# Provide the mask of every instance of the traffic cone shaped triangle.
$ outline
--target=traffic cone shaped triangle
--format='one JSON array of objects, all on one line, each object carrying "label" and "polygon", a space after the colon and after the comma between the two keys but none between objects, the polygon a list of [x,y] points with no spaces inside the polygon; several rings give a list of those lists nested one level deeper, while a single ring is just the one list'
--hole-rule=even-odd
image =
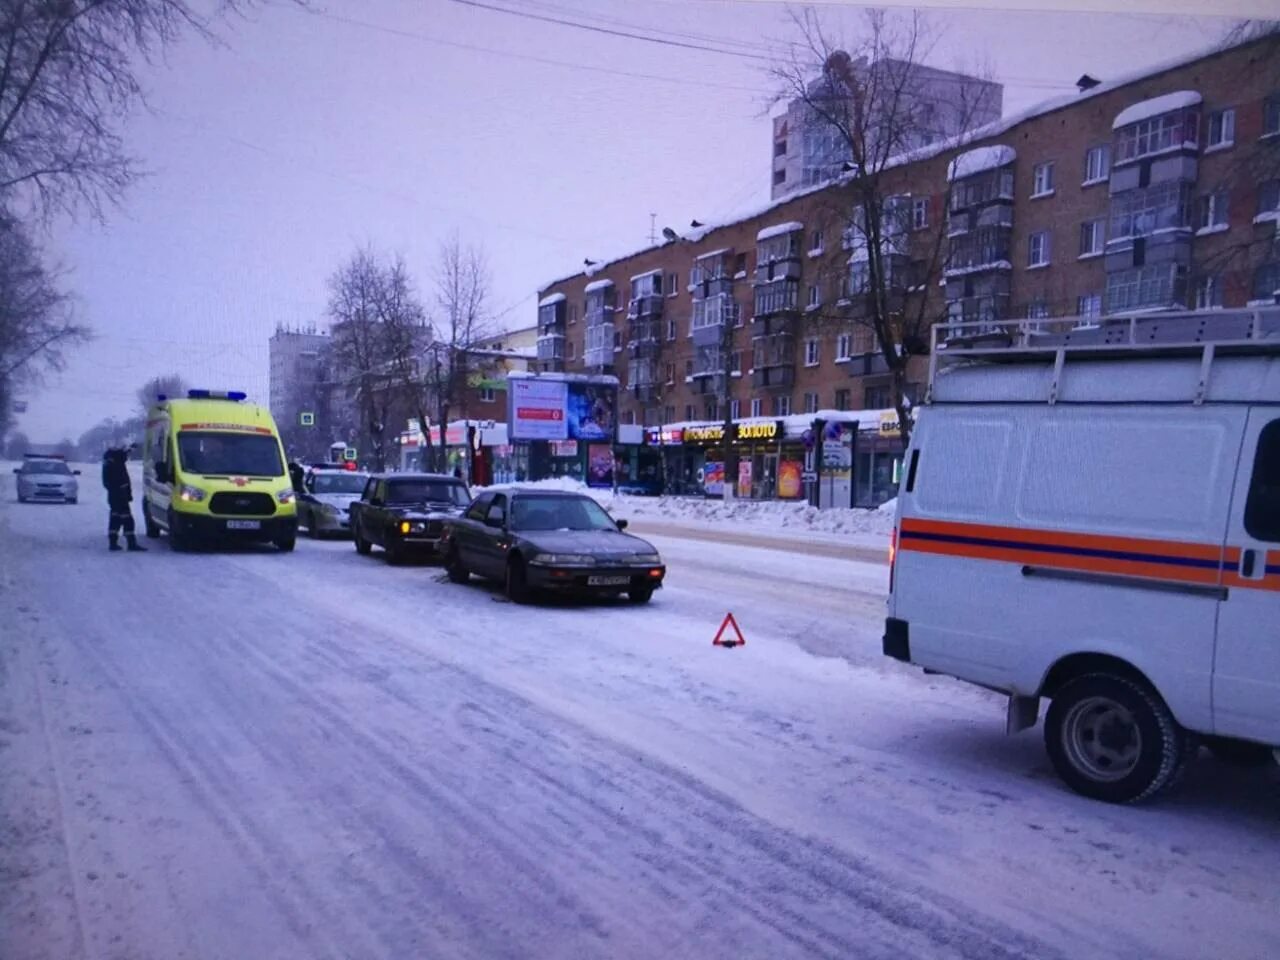
[{"label": "traffic cone shaped triangle", "polygon": [[[729,648],[745,644],[745,639],[732,613],[728,612],[721,624],[712,644]],[[732,628],[730,633],[728,628]]]}]

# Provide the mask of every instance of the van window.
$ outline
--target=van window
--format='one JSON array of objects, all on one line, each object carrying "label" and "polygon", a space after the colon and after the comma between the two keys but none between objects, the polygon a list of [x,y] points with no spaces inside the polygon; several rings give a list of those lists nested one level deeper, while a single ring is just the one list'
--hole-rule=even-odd
[{"label": "van window", "polygon": [[1253,470],[1244,516],[1245,530],[1250,536],[1263,541],[1280,542],[1280,418],[1266,425],[1260,433],[1254,461]]},{"label": "van window", "polygon": [[1017,505],[1018,518],[1051,527],[1081,528],[1099,532],[1172,534],[1210,539],[1221,538],[1233,459],[1228,452],[1237,433],[1223,420],[1214,420],[1205,415],[1169,413],[1156,418],[1146,411],[1097,411],[1056,415],[1038,425],[1028,441]]},{"label": "van window", "polygon": [[186,472],[204,475],[278,477],[284,473],[278,442],[274,436],[261,434],[220,432],[184,432],[178,434],[178,452],[182,468]]}]

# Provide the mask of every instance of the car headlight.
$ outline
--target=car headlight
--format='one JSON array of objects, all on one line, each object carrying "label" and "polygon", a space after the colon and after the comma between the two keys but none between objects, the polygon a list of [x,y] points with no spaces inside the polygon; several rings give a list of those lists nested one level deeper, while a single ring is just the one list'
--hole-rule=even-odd
[{"label": "car headlight", "polygon": [[566,565],[589,566],[595,565],[595,558],[589,555],[571,554],[540,553],[535,555],[533,562],[541,564],[554,565]]},{"label": "car headlight", "polygon": [[425,524],[421,522],[402,521],[399,527],[401,535],[407,535],[413,533],[422,533],[425,529]]},{"label": "car headlight", "polygon": [[206,496],[206,491],[198,487],[186,484],[184,484],[180,487],[179,494],[179,499],[185,502],[200,502],[204,500]]},{"label": "car headlight", "polygon": [[279,503],[282,504],[287,504],[292,503],[295,499],[295,491],[291,488],[286,488],[277,492],[276,496]]},{"label": "car headlight", "polygon": [[660,555],[655,552],[650,553],[640,553],[635,555],[635,562],[648,565],[657,564],[661,563]]}]

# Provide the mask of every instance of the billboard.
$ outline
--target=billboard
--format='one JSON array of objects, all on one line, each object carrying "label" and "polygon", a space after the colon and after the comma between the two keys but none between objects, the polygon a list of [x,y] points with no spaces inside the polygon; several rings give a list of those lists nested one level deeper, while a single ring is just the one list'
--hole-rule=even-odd
[{"label": "billboard", "polygon": [[532,378],[513,378],[510,382],[509,397],[511,436],[512,440],[564,440],[569,438],[566,410],[569,384],[562,380],[548,380]]},{"label": "billboard", "polygon": [[595,382],[537,377],[512,377],[509,382],[508,392],[510,435],[512,440],[575,440],[591,442],[608,442],[614,439],[616,428],[617,384],[612,382]]}]

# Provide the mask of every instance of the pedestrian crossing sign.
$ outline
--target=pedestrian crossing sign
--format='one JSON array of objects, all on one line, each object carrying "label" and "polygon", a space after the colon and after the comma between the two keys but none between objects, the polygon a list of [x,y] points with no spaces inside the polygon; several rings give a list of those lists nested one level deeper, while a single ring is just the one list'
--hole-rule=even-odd
[{"label": "pedestrian crossing sign", "polygon": [[315,422],[315,415],[311,412],[302,412],[300,415],[300,425],[306,427],[314,426]]}]

